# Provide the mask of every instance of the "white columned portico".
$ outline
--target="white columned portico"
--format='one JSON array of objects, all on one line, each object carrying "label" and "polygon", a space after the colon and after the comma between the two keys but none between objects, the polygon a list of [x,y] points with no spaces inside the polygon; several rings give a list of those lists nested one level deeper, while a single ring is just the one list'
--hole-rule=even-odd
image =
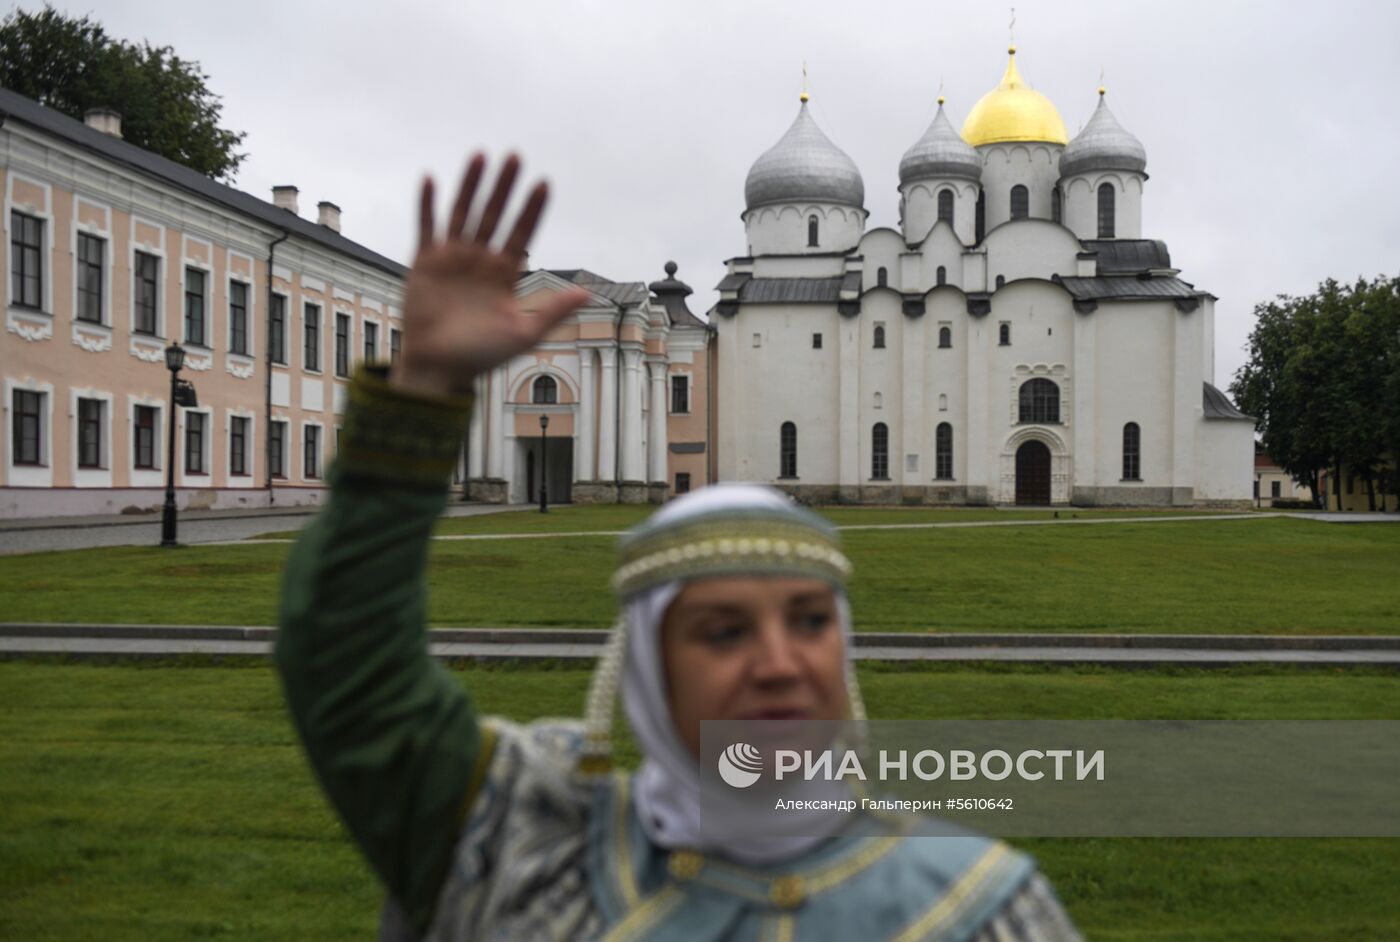
[{"label": "white columned portico", "polygon": [[641,404],[642,382],[642,349],[623,348],[622,405],[622,425],[621,429],[622,459],[621,477],[623,481],[642,481],[645,473],[642,439],[642,415]]},{"label": "white columned portico", "polygon": [[666,419],[668,410],[667,395],[667,363],[660,358],[649,361],[651,373],[650,424],[648,439],[648,482],[667,482],[667,423]]},{"label": "white columned portico", "polygon": [[505,451],[507,443],[504,422],[506,371],[503,366],[492,371],[490,378],[490,416],[487,451],[487,476],[494,479],[505,478]]},{"label": "white columned portico", "polygon": [[580,400],[576,426],[576,437],[574,481],[596,481],[594,455],[594,427],[596,412],[593,368],[595,353],[591,347],[581,347],[579,351],[580,361]]},{"label": "white columned portico", "polygon": [[469,429],[468,460],[468,467],[467,471],[469,479],[479,479],[484,475],[485,461],[484,451],[486,439],[484,424],[485,418],[485,383],[479,379],[474,383],[474,397]]},{"label": "white columned portico", "polygon": [[601,386],[597,406],[600,433],[598,439],[598,481],[612,481],[616,479],[617,404],[617,377],[615,349],[601,348],[599,352],[601,371]]}]

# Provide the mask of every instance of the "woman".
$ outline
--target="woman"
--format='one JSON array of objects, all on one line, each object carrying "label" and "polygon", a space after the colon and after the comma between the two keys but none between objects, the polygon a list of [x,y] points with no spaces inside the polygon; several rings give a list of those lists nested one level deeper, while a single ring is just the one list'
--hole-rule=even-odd
[{"label": "woman", "polygon": [[[547,195],[543,183],[534,188],[500,249],[491,246],[520,165],[509,157],[484,208],[471,218],[486,161],[473,157],[442,236],[434,229],[432,181],[422,187],[419,250],[406,284],[402,357],[388,371],[364,369],[353,382],[330,504],[305,530],[287,564],[276,656],[295,723],[324,789],[389,892],[381,939],[843,939],[1078,940],[1051,889],[1025,857],[984,838],[912,839],[889,822],[861,816],[774,820],[700,771],[700,723],[706,719],[769,723],[864,719],[850,657],[850,619],[843,588],[850,568],[829,525],[767,487],[714,485],[672,502],[624,539],[615,583],[623,612],[596,671],[584,723],[480,721],[455,680],[426,653],[424,576],[428,543],[471,406],[472,378],[528,349],[587,299],[585,291],[562,292],[533,317],[518,309],[512,288]],[[645,761],[633,777],[611,772],[610,721],[618,688]]]}]

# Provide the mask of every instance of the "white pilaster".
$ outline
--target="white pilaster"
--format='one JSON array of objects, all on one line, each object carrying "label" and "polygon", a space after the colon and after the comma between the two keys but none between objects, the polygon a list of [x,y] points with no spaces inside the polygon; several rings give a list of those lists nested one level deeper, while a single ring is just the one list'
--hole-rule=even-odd
[{"label": "white pilaster", "polygon": [[506,430],[504,426],[505,416],[504,412],[506,376],[505,367],[499,367],[491,372],[489,402],[490,416],[486,449],[488,478],[502,479],[506,474],[505,451],[507,444]]},{"label": "white pilaster", "polygon": [[664,360],[657,359],[650,362],[651,377],[650,420],[650,429],[648,439],[648,481],[653,482],[664,482],[668,481],[667,466],[667,417],[669,405],[667,399],[667,365]]},{"label": "white pilaster", "polygon": [[616,356],[614,349],[600,349],[601,387],[597,405],[600,431],[598,443],[598,479],[604,481],[616,480],[617,396]]},{"label": "white pilaster", "polygon": [[576,465],[574,471],[574,481],[590,481],[596,479],[594,453],[596,411],[593,367],[596,354],[592,348],[584,347],[579,349],[580,361],[580,379],[581,393],[576,425],[575,448]]},{"label": "white pilaster", "polygon": [[484,475],[485,461],[484,451],[486,439],[484,424],[485,418],[485,406],[486,384],[480,378],[475,382],[473,406],[469,429],[468,460],[468,478],[477,479]]},{"label": "white pilaster", "polygon": [[622,404],[622,427],[620,432],[622,448],[622,461],[621,476],[623,481],[642,481],[645,473],[642,439],[642,415],[641,404],[642,382],[642,351],[638,349],[623,349]]}]

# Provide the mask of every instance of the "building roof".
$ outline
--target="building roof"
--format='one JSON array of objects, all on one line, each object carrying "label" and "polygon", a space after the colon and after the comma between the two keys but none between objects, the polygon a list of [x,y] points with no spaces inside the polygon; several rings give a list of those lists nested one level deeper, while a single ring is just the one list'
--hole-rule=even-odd
[{"label": "building roof", "polygon": [[1111,240],[1083,240],[1087,251],[1095,253],[1098,275],[1106,275],[1168,270],[1172,269],[1170,255],[1165,242],[1158,240],[1136,239],[1115,239]]},{"label": "building roof", "polygon": [[746,303],[834,303],[838,301],[844,278],[840,277],[823,278],[751,278],[739,286],[739,302]]},{"label": "building roof", "polygon": [[860,172],[850,157],[830,140],[814,121],[804,100],[793,123],[777,143],[759,157],[748,172],[745,187],[746,208],[751,209],[768,204],[815,201],[863,207],[864,185]]},{"label": "building roof", "polygon": [[1144,173],[1146,165],[1146,152],[1141,142],[1122,127],[1109,109],[1102,89],[1100,89],[1100,100],[1090,120],[1068,145],[1061,156],[1059,168],[1062,177],[1100,170],[1114,170]]},{"label": "building roof", "polygon": [[956,131],[947,117],[940,97],[937,112],[932,122],[921,138],[915,142],[903,156],[899,166],[900,185],[923,179],[942,179],[951,178],[981,181],[982,161],[977,152]]},{"label": "building roof", "polygon": [[88,126],[84,123],[7,89],[0,88],[0,123],[17,122],[61,139],[69,144],[196,196],[253,218],[274,228],[284,230],[399,278],[406,277],[407,267],[347,238],[332,230],[245,192],[215,181],[199,172]]},{"label": "building roof", "polygon": [[616,282],[585,269],[554,270],[546,269],[549,273],[566,281],[585,287],[591,292],[620,306],[642,303],[648,296],[646,284],[639,282]]},{"label": "building roof", "polygon": [[1016,66],[1014,46],[1009,49],[1010,58],[1005,72],[998,86],[984,95],[970,111],[962,129],[962,138],[973,147],[1004,142],[1046,142],[1066,145],[1068,138],[1062,119],[1054,105],[1047,97],[1033,90],[1020,75]]},{"label": "building roof", "polygon": [[1176,277],[1109,276],[1105,277],[1063,277],[1059,281],[1076,300],[1136,300],[1179,299],[1205,297],[1207,293]]},{"label": "building roof", "polygon": [[689,286],[675,277],[679,266],[673,261],[666,261],[664,269],[667,278],[649,284],[648,288],[664,306],[673,325],[682,326],[695,326],[705,328],[710,326],[689,310],[686,297],[693,293]]},{"label": "building roof", "polygon": [[1208,382],[1203,382],[1203,402],[1204,418],[1211,420],[1244,420],[1253,422],[1254,418],[1243,413],[1233,404],[1225,394]]}]

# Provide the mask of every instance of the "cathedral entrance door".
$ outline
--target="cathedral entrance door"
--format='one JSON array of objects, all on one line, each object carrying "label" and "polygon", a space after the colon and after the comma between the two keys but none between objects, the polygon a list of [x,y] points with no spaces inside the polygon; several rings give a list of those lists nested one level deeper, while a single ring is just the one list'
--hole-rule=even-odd
[{"label": "cathedral entrance door", "polygon": [[1044,506],[1051,504],[1051,454],[1049,449],[1044,443],[1037,441],[1028,441],[1019,447],[1016,453],[1016,504]]}]

